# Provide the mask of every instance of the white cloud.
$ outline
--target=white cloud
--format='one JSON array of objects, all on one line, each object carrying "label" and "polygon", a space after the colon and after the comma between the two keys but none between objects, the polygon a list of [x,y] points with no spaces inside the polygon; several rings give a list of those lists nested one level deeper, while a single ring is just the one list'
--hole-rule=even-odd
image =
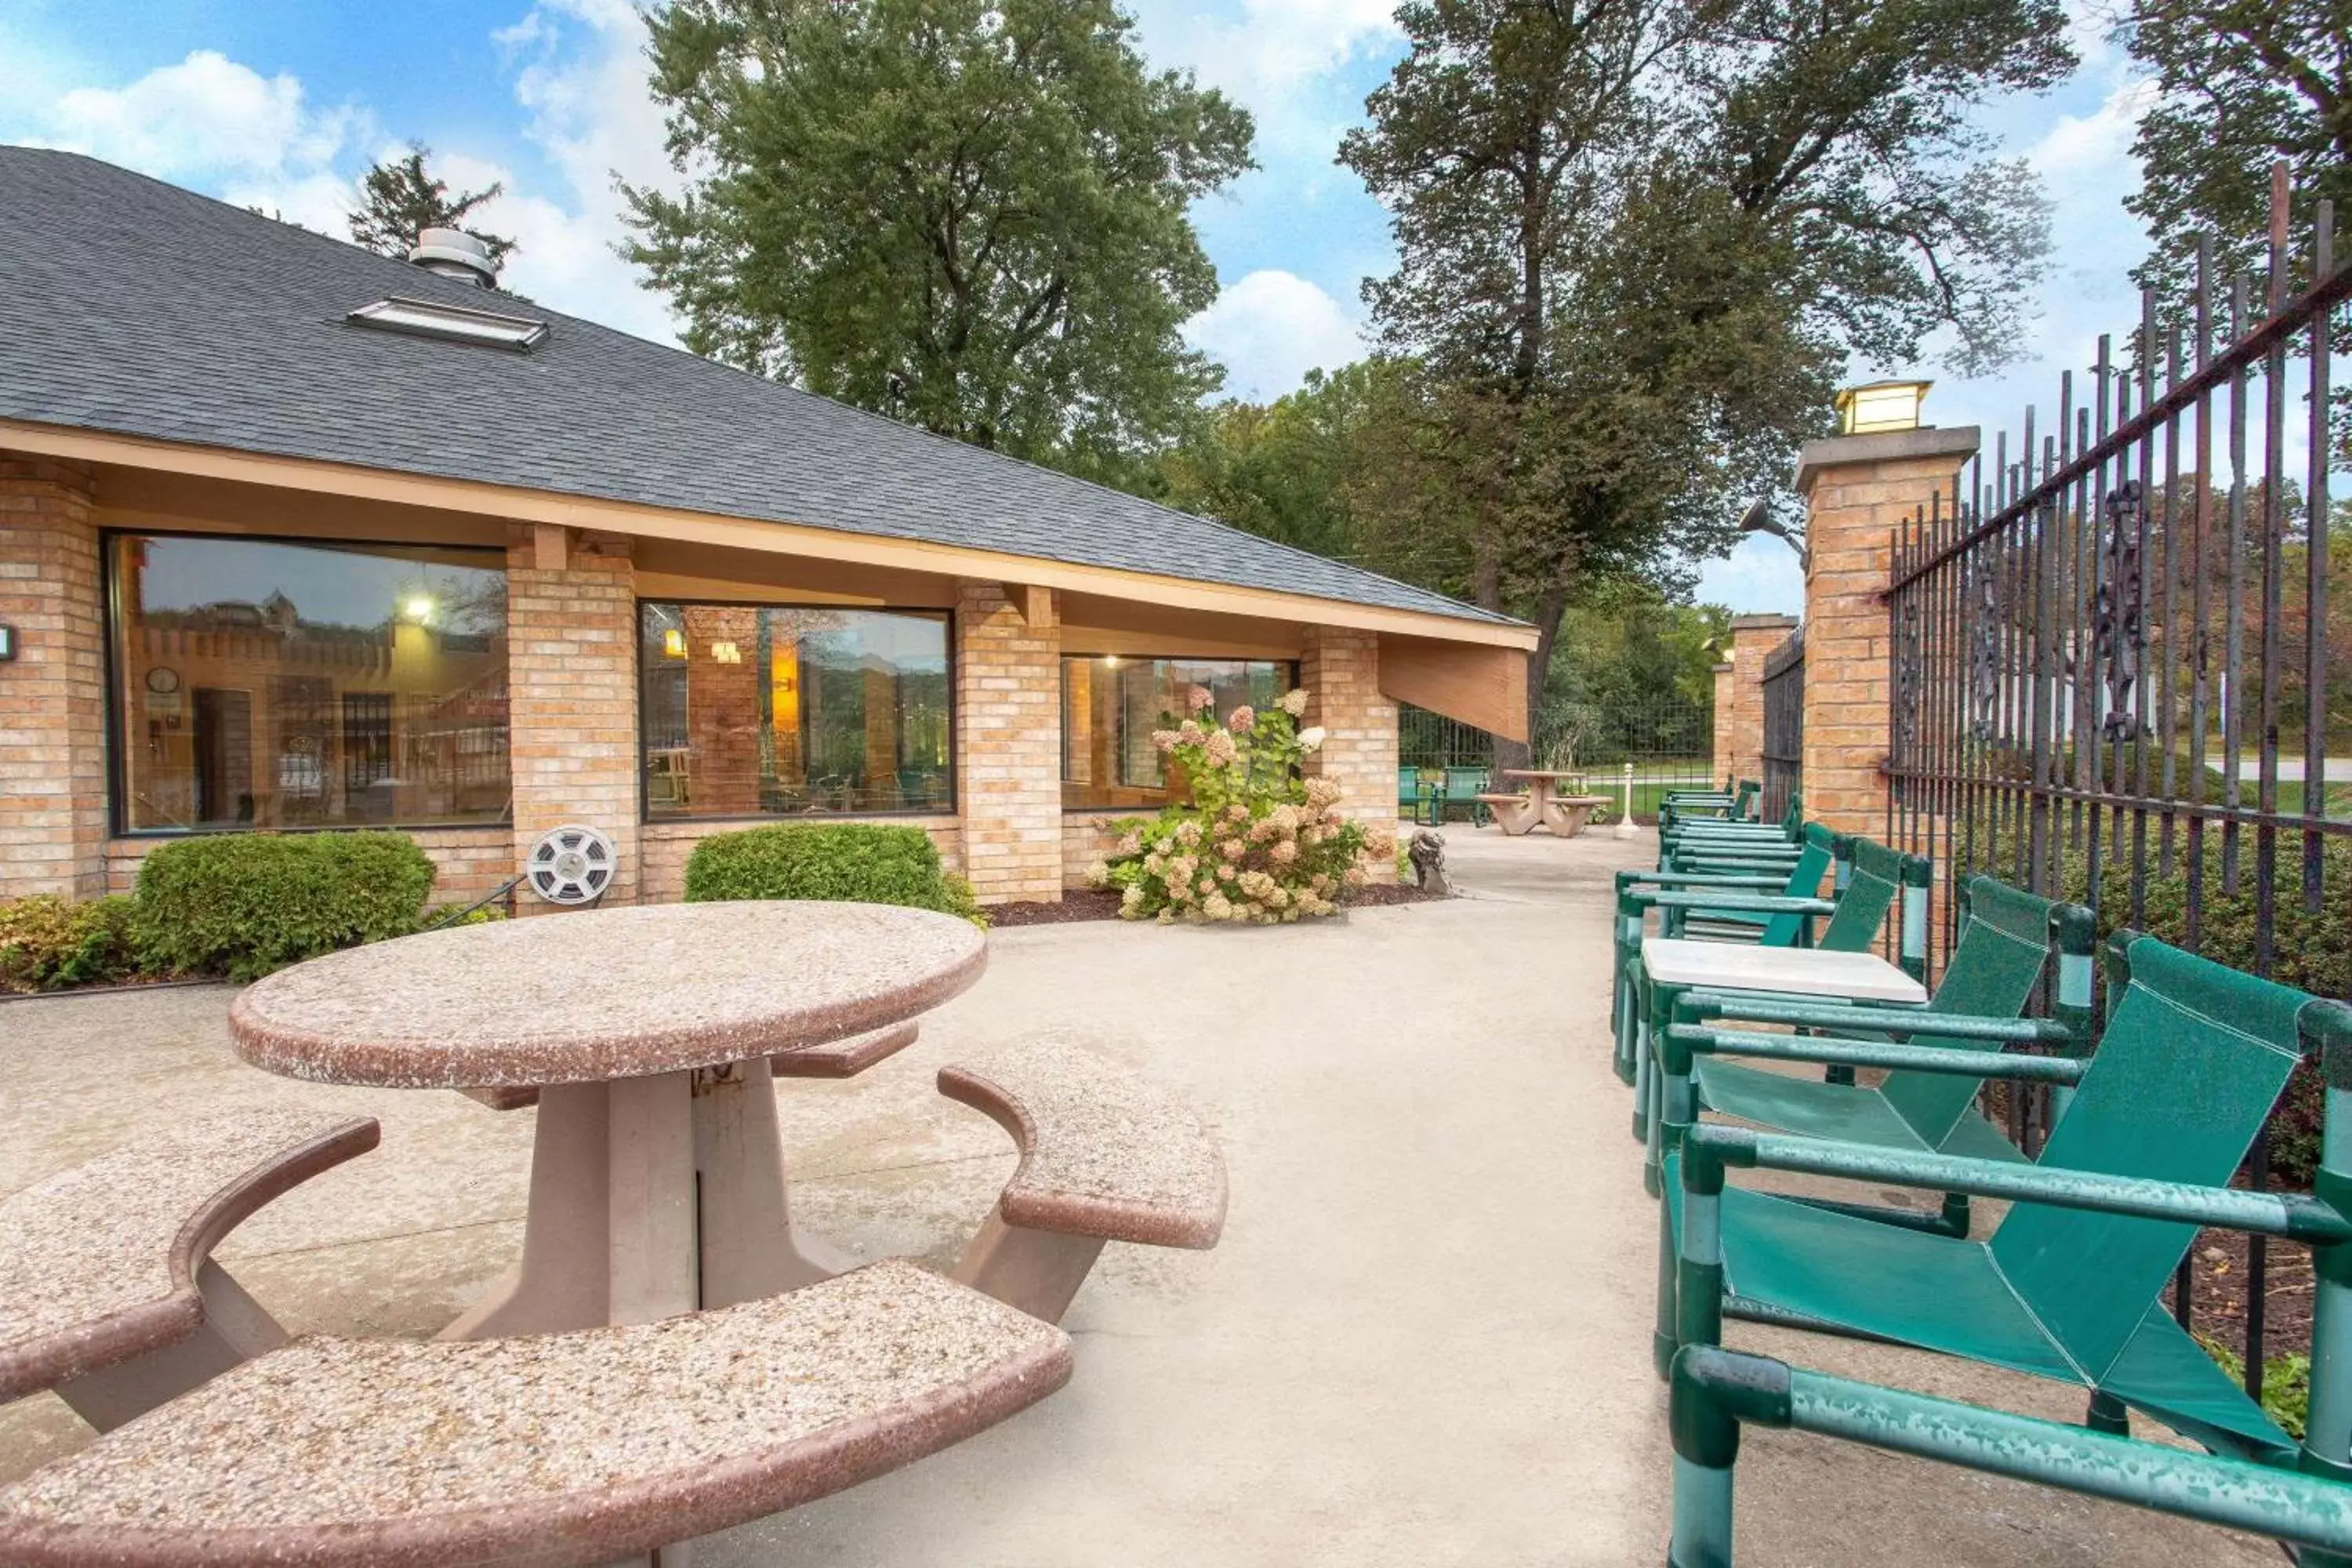
[{"label": "white cloud", "polygon": [[1295,389],[1309,369],[1333,369],[1361,357],[1365,350],[1358,324],[1333,297],[1313,282],[1277,268],[1251,272],[1223,290],[1216,302],[1184,325],[1187,341],[1227,366],[1226,394],[1255,401],[1268,400]]},{"label": "white cloud", "polygon": [[1797,554],[1779,539],[1753,536],[1742,540],[1728,558],[1707,561],[1702,567],[1695,594],[1695,602],[1725,605],[1736,614],[1801,614],[1804,606],[1803,574]]},{"label": "white cloud", "polygon": [[352,109],[312,110],[297,78],[284,74],[268,79],[215,51],[199,49],[176,65],[160,68],[121,88],[78,87],[60,95],[48,115],[53,134],[62,144],[167,178],[234,173],[269,174],[314,169],[331,161],[344,146],[359,119]]},{"label": "white cloud", "polygon": [[1387,48],[1403,37],[1393,20],[1393,0],[1242,0],[1237,16],[1211,16],[1196,0],[1143,0],[1133,6],[1139,42],[1154,68],[1184,67],[1252,111],[1257,125],[1257,150],[1261,162],[1328,168],[1341,132],[1360,118],[1361,104],[1337,80],[1341,68],[1371,50]]}]

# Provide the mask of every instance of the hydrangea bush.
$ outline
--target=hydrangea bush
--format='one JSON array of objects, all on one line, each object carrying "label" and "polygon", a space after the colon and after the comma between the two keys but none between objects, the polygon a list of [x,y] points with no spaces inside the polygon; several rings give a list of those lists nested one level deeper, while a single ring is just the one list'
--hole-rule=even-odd
[{"label": "hydrangea bush", "polygon": [[1302,764],[1323,742],[1319,728],[1297,729],[1307,695],[1296,689],[1264,712],[1240,706],[1219,725],[1208,689],[1194,686],[1187,695],[1189,712],[1174,728],[1154,731],[1171,784],[1181,775],[1192,800],[1169,805],[1157,817],[1120,823],[1125,834],[1111,855],[1090,868],[1090,884],[1120,889],[1123,919],[1275,924],[1335,913],[1349,889],[1364,883],[1363,856],[1392,853],[1393,838],[1340,815],[1339,784],[1325,777],[1304,777]]}]

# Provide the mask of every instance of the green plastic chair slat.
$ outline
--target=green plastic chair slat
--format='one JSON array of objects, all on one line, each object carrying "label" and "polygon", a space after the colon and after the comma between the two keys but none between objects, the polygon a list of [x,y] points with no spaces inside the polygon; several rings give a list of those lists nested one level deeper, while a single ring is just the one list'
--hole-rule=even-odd
[{"label": "green plastic chair slat", "polygon": [[[2044,1147],[2040,1163],[2052,1167],[2220,1186],[2229,1183],[2301,1058],[2297,1015],[2309,999],[2301,994],[2143,939],[2130,950],[2131,979],[2108,1021],[2086,1076]],[[2104,1374],[2194,1237],[2194,1226],[2021,1204],[1991,1238],[1992,1256],[2019,1293],[2086,1367]]]}]

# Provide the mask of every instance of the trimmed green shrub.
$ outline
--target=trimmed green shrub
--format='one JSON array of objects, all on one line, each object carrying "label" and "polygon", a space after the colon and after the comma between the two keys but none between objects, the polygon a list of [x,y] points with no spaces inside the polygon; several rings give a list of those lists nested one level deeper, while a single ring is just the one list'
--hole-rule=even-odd
[{"label": "trimmed green shrub", "polygon": [[253,833],[195,837],[160,847],[144,859],[138,885],[142,944],[149,962],[173,971],[221,975],[241,983],[327,952],[414,932],[434,880],[435,868],[425,854],[403,834],[370,831],[289,835]]},{"label": "trimmed green shrub", "polygon": [[135,936],[135,905],[129,897],[113,896],[76,903],[53,895],[39,895],[0,906],[0,992],[27,993],[127,981],[144,973]]},{"label": "trimmed green shrub", "polygon": [[943,871],[936,845],[922,828],[876,824],[780,824],[702,837],[688,859],[684,899],[691,902],[739,900],[808,900],[869,902],[936,910],[984,923],[968,882]]}]

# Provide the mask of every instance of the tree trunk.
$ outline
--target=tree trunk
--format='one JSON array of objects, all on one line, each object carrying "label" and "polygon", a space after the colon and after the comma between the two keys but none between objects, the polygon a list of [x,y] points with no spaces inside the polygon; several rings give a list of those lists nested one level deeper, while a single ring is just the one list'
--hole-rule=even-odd
[{"label": "tree trunk", "polygon": [[[1538,601],[1534,619],[1538,634],[1538,645],[1528,654],[1528,667],[1526,699],[1529,742],[1523,744],[1496,738],[1496,768],[1528,766],[1536,760],[1535,747],[1541,741],[1536,727],[1541,713],[1544,690],[1569,595],[1568,580],[1564,577],[1547,589]],[[1513,760],[1503,760],[1507,750]]]}]

